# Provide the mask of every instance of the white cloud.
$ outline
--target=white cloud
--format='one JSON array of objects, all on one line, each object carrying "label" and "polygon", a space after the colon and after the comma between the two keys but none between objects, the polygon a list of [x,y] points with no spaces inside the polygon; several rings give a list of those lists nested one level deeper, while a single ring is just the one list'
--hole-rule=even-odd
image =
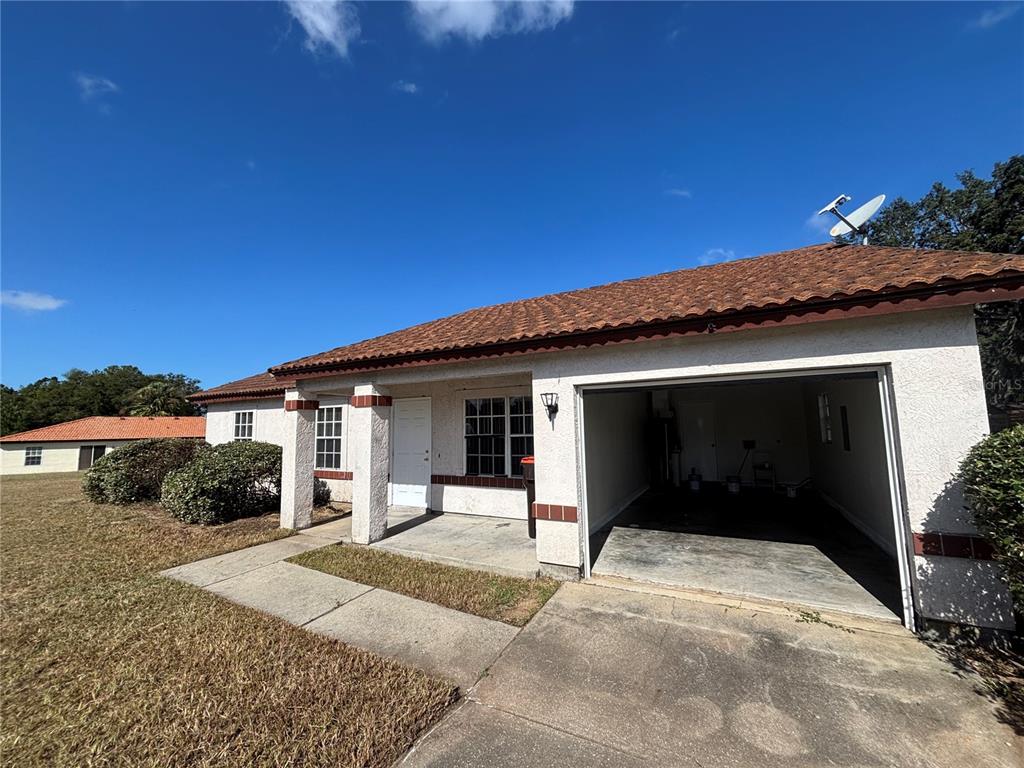
[{"label": "white cloud", "polygon": [[663,193],[669,196],[691,199],[693,195],[691,191],[687,189],[677,188],[668,188]]},{"label": "white cloud", "polygon": [[350,44],[357,40],[361,30],[357,11],[352,3],[345,0],[284,0],[292,17],[301,25],[307,36],[305,47],[315,53],[325,48],[332,49],[342,58],[347,58]]},{"label": "white cloud", "polygon": [[978,17],[970,22],[968,26],[972,28],[983,29],[989,29],[996,26],[1015,15],[1021,9],[1021,4],[1014,2],[1007,2],[998,7],[986,10]]},{"label": "white cloud", "polygon": [[48,311],[57,309],[66,304],[66,300],[57,298],[50,295],[26,291],[5,290],[0,293],[0,304],[17,309],[29,311]]},{"label": "white cloud", "polygon": [[826,235],[837,220],[835,217],[828,215],[821,215],[813,211],[805,221],[805,227],[819,234]]},{"label": "white cloud", "polygon": [[733,260],[737,258],[734,250],[721,248],[713,248],[706,251],[698,260],[700,265],[709,265]]},{"label": "white cloud", "polygon": [[408,94],[416,94],[419,90],[419,86],[415,83],[402,80],[398,80],[392,84],[392,88],[398,91]]},{"label": "white cloud", "polygon": [[494,36],[541,31],[553,28],[573,14],[573,0],[411,0],[415,24],[422,35],[429,41],[438,42],[450,37],[459,37],[475,42]]},{"label": "white cloud", "polygon": [[79,88],[80,94],[83,101],[91,101],[112,93],[117,93],[120,89],[118,85],[109,79],[104,77],[78,72],[73,75],[75,81]]}]

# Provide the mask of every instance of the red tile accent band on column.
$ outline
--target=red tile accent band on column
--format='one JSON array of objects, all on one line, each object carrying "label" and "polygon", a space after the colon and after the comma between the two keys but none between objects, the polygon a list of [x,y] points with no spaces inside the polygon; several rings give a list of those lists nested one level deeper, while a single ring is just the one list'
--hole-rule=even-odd
[{"label": "red tile accent band on column", "polygon": [[350,471],[341,471],[316,469],[318,470],[314,470],[314,477],[322,479],[345,480],[353,480],[353,473]]},{"label": "red tile accent band on column", "polygon": [[284,407],[285,411],[316,410],[319,408],[319,401],[315,400],[284,400]]},{"label": "red tile accent band on column", "polygon": [[573,506],[546,504],[534,502],[534,517],[538,519],[576,523],[578,520],[578,514],[577,507]]},{"label": "red tile accent band on column", "polygon": [[431,477],[431,483],[436,484],[454,486],[515,489],[525,489],[523,478],[498,477],[444,475],[435,474]]},{"label": "red tile accent band on column", "polygon": [[987,541],[980,537],[961,534],[951,534],[935,532],[913,532],[914,555],[925,556],[941,556],[985,560],[992,560],[994,554],[992,546]]},{"label": "red tile accent band on column", "polygon": [[350,405],[353,407],[365,407],[388,406],[392,406],[392,397],[384,395],[357,395],[350,398]]}]

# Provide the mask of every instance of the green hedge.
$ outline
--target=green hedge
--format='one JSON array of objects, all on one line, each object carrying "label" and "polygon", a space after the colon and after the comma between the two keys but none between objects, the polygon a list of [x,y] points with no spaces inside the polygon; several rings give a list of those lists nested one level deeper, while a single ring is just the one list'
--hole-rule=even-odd
[{"label": "green hedge", "polygon": [[973,447],[961,465],[959,476],[973,521],[979,531],[994,547],[997,559],[1003,565],[1007,580],[1019,611],[1024,608],[1024,424],[990,435]]},{"label": "green hedge", "polygon": [[87,498],[96,503],[109,503],[121,505],[160,498],[162,485],[167,474],[188,464],[200,453],[210,448],[205,442],[193,439],[164,438],[138,440],[119,447],[106,454],[96,461],[83,477],[83,490]]},{"label": "green hedge", "polygon": [[220,523],[244,517],[262,514],[279,508],[280,496],[282,449],[277,445],[252,441],[237,441],[215,446],[197,456],[191,464],[168,474],[163,484],[161,499],[162,505],[176,517],[185,522],[207,524]]}]

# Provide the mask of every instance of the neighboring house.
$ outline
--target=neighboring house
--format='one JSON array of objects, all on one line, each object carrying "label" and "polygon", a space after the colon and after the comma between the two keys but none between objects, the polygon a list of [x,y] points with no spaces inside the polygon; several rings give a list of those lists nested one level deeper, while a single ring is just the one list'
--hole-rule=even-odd
[{"label": "neighboring house", "polygon": [[[542,570],[569,578],[617,572],[607,560],[631,561],[639,580],[670,582],[689,568],[715,591],[734,591],[720,584],[782,580],[780,599],[798,600],[801,593],[831,595],[839,609],[856,610],[866,588],[913,629],[933,620],[1006,628],[1013,624],[1009,598],[987,544],[975,535],[952,477],[966,451],[988,432],[985,395],[972,310],[974,303],[1024,298],[1024,256],[861,246],[822,245],[472,310],[276,366],[268,372],[198,393],[193,399],[207,406],[207,440],[260,439],[284,448],[282,526],[310,526],[312,475],[329,480],[336,498],[352,500],[354,541],[368,544],[385,536],[389,504],[519,520],[528,516],[519,460],[536,456],[536,557]],[[785,497],[805,494],[813,486],[821,506],[786,508]],[[701,494],[685,496],[691,475]]]},{"label": "neighboring house", "polygon": [[72,472],[87,469],[106,452],[132,441],[145,438],[205,438],[205,417],[171,417],[93,416],[0,437],[0,475],[60,472]]}]

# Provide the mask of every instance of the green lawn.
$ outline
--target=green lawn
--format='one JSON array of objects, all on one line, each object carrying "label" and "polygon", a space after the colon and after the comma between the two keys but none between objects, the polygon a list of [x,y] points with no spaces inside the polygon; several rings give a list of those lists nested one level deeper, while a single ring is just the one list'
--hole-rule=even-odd
[{"label": "green lawn", "polygon": [[418,734],[435,722],[457,694],[451,685],[391,661],[300,630],[274,618],[226,602],[200,590],[155,576],[163,568],[281,537],[276,514],[209,528],[180,524],[155,506],[115,507],[89,504],[79,491],[79,475],[46,475],[0,480],[0,609],[0,718],[0,763],[23,765],[281,766],[388,766],[407,749]]},{"label": "green lawn", "polygon": [[371,548],[340,544],[309,551],[293,557],[288,561],[353,581],[385,589],[468,613],[522,627],[558,589],[559,582],[546,578],[530,579],[505,576],[411,558]]}]

